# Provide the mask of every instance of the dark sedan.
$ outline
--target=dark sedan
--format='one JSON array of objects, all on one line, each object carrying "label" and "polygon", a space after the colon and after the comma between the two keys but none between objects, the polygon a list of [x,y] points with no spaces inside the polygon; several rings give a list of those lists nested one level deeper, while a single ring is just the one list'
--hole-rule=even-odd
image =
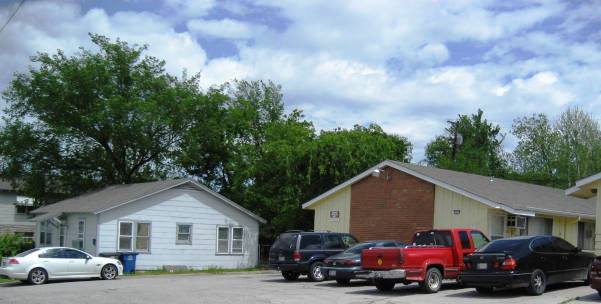
[{"label": "dark sedan", "polygon": [[355,279],[355,272],[361,269],[361,250],[376,247],[396,247],[403,246],[403,244],[399,242],[390,240],[376,240],[374,241],[369,241],[360,243],[336,255],[331,256],[324,261],[325,267],[323,267],[329,279],[333,279],[337,281],[338,284],[344,285],[349,284],[351,279]]},{"label": "dark sedan", "polygon": [[544,293],[547,285],[562,282],[579,280],[588,281],[589,270],[595,256],[590,253],[583,252],[566,241],[560,238],[551,236],[529,236],[496,240],[488,244],[472,255],[465,257],[465,270],[460,274],[459,279],[465,286],[475,287],[479,293],[490,293],[495,288],[504,288],[525,287],[531,295],[539,295]]}]

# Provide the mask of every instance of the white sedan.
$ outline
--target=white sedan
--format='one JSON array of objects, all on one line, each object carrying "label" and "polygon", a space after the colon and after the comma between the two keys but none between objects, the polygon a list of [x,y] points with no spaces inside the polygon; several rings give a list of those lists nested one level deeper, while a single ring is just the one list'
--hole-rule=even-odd
[{"label": "white sedan", "polygon": [[123,274],[123,267],[120,261],[112,258],[94,257],[87,253],[76,249],[63,247],[46,247],[28,250],[13,257],[3,258],[0,265],[0,277],[6,277],[28,282],[37,285],[42,284],[50,280],[58,279],[87,278],[98,277],[107,280],[111,280]]}]

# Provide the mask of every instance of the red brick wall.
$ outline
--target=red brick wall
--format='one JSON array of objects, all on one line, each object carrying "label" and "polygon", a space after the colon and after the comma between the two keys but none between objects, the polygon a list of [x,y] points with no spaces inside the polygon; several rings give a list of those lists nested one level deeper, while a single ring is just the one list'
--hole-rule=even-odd
[{"label": "red brick wall", "polygon": [[414,232],[421,229],[433,229],[435,185],[391,168],[387,168],[377,177],[369,176],[351,186],[350,233],[362,241],[380,239],[391,239],[409,242]]}]

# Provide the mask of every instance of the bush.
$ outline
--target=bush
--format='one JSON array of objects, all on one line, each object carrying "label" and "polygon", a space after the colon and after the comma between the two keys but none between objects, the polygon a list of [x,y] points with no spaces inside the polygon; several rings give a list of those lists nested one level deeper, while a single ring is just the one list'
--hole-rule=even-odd
[{"label": "bush", "polygon": [[13,256],[19,253],[34,247],[34,245],[31,241],[23,239],[21,236],[14,234],[2,234],[0,237],[0,257],[6,257]]}]

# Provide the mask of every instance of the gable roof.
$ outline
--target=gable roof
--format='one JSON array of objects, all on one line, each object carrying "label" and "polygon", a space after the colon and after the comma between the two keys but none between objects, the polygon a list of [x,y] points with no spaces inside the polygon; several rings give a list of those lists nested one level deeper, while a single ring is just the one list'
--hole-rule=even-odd
[{"label": "gable roof", "polygon": [[262,223],[266,222],[264,219],[205,186],[191,179],[171,179],[161,181],[131,184],[114,185],[92,192],[84,194],[35,209],[31,213],[36,214],[40,214],[44,213],[48,214],[75,213],[91,213],[98,214],[121,206],[165,191],[186,184],[192,185],[198,189],[205,191],[222,201]]},{"label": "gable roof", "polygon": [[566,195],[574,196],[584,198],[589,198],[596,197],[597,194],[595,189],[596,185],[601,179],[601,173],[597,173],[588,177],[578,180],[573,187],[566,189],[565,192]]},{"label": "gable roof", "polygon": [[566,196],[564,190],[521,182],[501,179],[485,176],[406,163],[396,161],[386,160],[302,205],[304,209],[320,201],[326,197],[370,175],[374,170],[389,167],[411,175],[446,189],[473,199],[491,207],[501,209],[513,214],[532,216],[538,213],[557,215],[577,216],[589,218],[594,218],[596,205],[589,200],[582,199]]}]

